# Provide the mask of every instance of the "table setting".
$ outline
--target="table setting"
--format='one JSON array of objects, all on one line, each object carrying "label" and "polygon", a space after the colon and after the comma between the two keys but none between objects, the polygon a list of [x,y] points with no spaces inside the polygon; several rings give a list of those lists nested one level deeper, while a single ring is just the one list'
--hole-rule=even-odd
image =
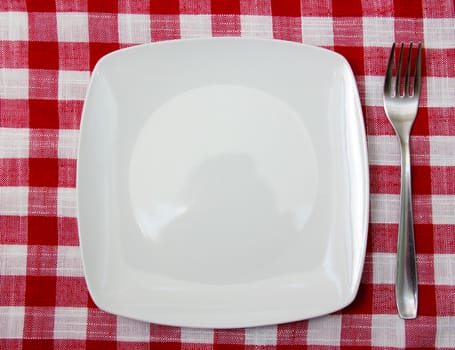
[{"label": "table setting", "polygon": [[75,0],[7,0],[0,3],[0,349],[401,349],[455,349],[455,4],[449,0],[400,1],[192,0]]}]

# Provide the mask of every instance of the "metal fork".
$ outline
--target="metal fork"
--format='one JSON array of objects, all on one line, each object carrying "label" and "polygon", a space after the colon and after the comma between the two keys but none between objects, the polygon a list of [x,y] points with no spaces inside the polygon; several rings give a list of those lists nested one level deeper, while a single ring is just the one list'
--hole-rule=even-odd
[{"label": "metal fork", "polygon": [[402,42],[398,61],[395,80],[393,74],[395,43],[393,44],[388,63],[384,86],[384,110],[399,139],[401,148],[401,177],[400,206],[400,217],[398,233],[398,245],[396,279],[396,302],[400,318],[411,319],[417,316],[418,293],[415,246],[412,207],[411,180],[410,151],[409,143],[410,133],[416,117],[419,103],[421,83],[421,43],[418,44],[418,50],[415,65],[414,81],[411,87],[411,71],[412,43],[411,41],[406,66],[404,88],[401,81],[401,71],[404,47]]}]

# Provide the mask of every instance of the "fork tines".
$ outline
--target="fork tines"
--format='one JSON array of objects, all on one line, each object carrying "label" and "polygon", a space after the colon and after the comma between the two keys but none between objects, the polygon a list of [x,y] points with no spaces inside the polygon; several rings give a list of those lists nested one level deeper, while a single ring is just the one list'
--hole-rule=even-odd
[{"label": "fork tines", "polygon": [[384,93],[390,96],[420,96],[421,80],[421,57],[422,45],[419,41],[415,63],[414,81],[411,87],[410,77],[411,75],[411,65],[413,49],[413,43],[410,42],[405,74],[405,83],[403,88],[401,81],[402,77],[402,64],[405,48],[403,41],[400,46],[400,51],[396,71],[396,80],[393,79],[393,70],[395,54],[395,49],[396,43],[393,43],[388,63],[386,77],[384,87]]}]

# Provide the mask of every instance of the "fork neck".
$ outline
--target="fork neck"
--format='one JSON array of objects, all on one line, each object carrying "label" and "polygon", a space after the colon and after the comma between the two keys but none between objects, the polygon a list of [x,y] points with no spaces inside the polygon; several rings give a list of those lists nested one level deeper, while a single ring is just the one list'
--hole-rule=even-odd
[{"label": "fork neck", "polygon": [[399,138],[401,147],[400,146],[401,152],[401,160],[402,170],[409,171],[406,169],[410,168],[410,146],[409,137],[405,138],[401,137]]}]

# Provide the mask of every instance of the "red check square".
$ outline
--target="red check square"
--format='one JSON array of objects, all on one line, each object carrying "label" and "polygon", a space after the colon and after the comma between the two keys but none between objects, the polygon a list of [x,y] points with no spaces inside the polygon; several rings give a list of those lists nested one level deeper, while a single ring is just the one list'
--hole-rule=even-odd
[{"label": "red check square", "polygon": [[372,305],[371,301],[373,297],[373,284],[367,284],[361,283],[357,295],[354,301],[344,309],[342,311],[343,314],[372,314]]},{"label": "red check square", "polygon": [[117,43],[106,43],[92,42],[89,44],[90,56],[90,69],[92,72],[94,68],[99,59],[111,52],[119,49],[119,44]]},{"label": "red check square", "polygon": [[[35,338],[27,339],[27,338],[22,340],[22,350],[49,350],[54,349],[54,340],[52,339],[43,339]],[[30,318],[30,322],[35,322],[34,318]],[[46,319],[46,323],[50,323],[50,319]],[[46,327],[47,328],[50,326]]]},{"label": "red check square", "polygon": [[301,8],[300,1],[298,0],[292,0],[284,1],[276,0],[272,0],[271,5],[272,12],[272,16],[296,17],[300,17],[301,15]]},{"label": "red check square", "polygon": [[29,158],[29,185],[33,186],[58,187],[58,159],[52,158]]},{"label": "red check square", "polygon": [[169,0],[165,1],[157,0],[150,0],[150,14],[165,15],[178,15],[180,11],[180,7],[179,0]]},{"label": "red check square", "polygon": [[[56,276],[40,276],[26,275],[26,282],[25,305],[28,306],[48,306],[53,307],[55,304]],[[47,314],[49,318],[53,319],[51,315],[48,312]]]},{"label": "red check square", "polygon": [[28,216],[28,236],[27,243],[31,245],[39,245],[56,246],[58,243],[58,235],[57,218],[52,216]]},{"label": "red check square", "polygon": [[117,13],[118,11],[118,1],[93,0],[91,0],[87,2],[89,12],[98,13]]},{"label": "red check square", "polygon": [[86,350],[101,350],[99,349],[106,350],[118,350],[117,346],[117,342],[113,340],[87,340],[86,343]]},{"label": "red check square", "polygon": [[362,13],[362,1],[360,0],[346,0],[342,1],[333,1],[332,4],[332,11],[334,17],[360,17],[361,19]]},{"label": "red check square", "polygon": [[432,190],[431,167],[429,166],[412,166],[412,186],[413,194],[430,195],[432,194]]},{"label": "red check square", "polygon": [[361,76],[365,75],[364,55],[364,51],[363,47],[359,46],[339,46],[335,45],[334,49],[343,56],[347,59],[353,71],[354,75]]},{"label": "red check square", "polygon": [[414,229],[416,249],[417,254],[434,254],[434,244],[433,229],[433,225],[429,224],[415,224]]},{"label": "red check square", "polygon": [[59,66],[59,57],[58,42],[29,41],[28,53],[29,69],[37,69],[58,70]]},{"label": "red check square", "polygon": [[409,2],[409,3],[398,0],[394,0],[394,16],[396,17],[405,18],[403,17],[412,18],[422,18],[423,13],[422,8],[422,2],[420,1],[415,1]]},{"label": "red check square", "polygon": [[[56,8],[55,5],[56,1],[52,0],[42,0],[38,1],[34,0],[27,0],[25,1],[26,5],[26,10],[29,12],[55,12]],[[23,3],[23,0],[19,2]]]},{"label": "red check square", "polygon": [[229,15],[240,15],[240,1],[238,0],[211,0],[211,13],[214,15],[226,14]]}]

